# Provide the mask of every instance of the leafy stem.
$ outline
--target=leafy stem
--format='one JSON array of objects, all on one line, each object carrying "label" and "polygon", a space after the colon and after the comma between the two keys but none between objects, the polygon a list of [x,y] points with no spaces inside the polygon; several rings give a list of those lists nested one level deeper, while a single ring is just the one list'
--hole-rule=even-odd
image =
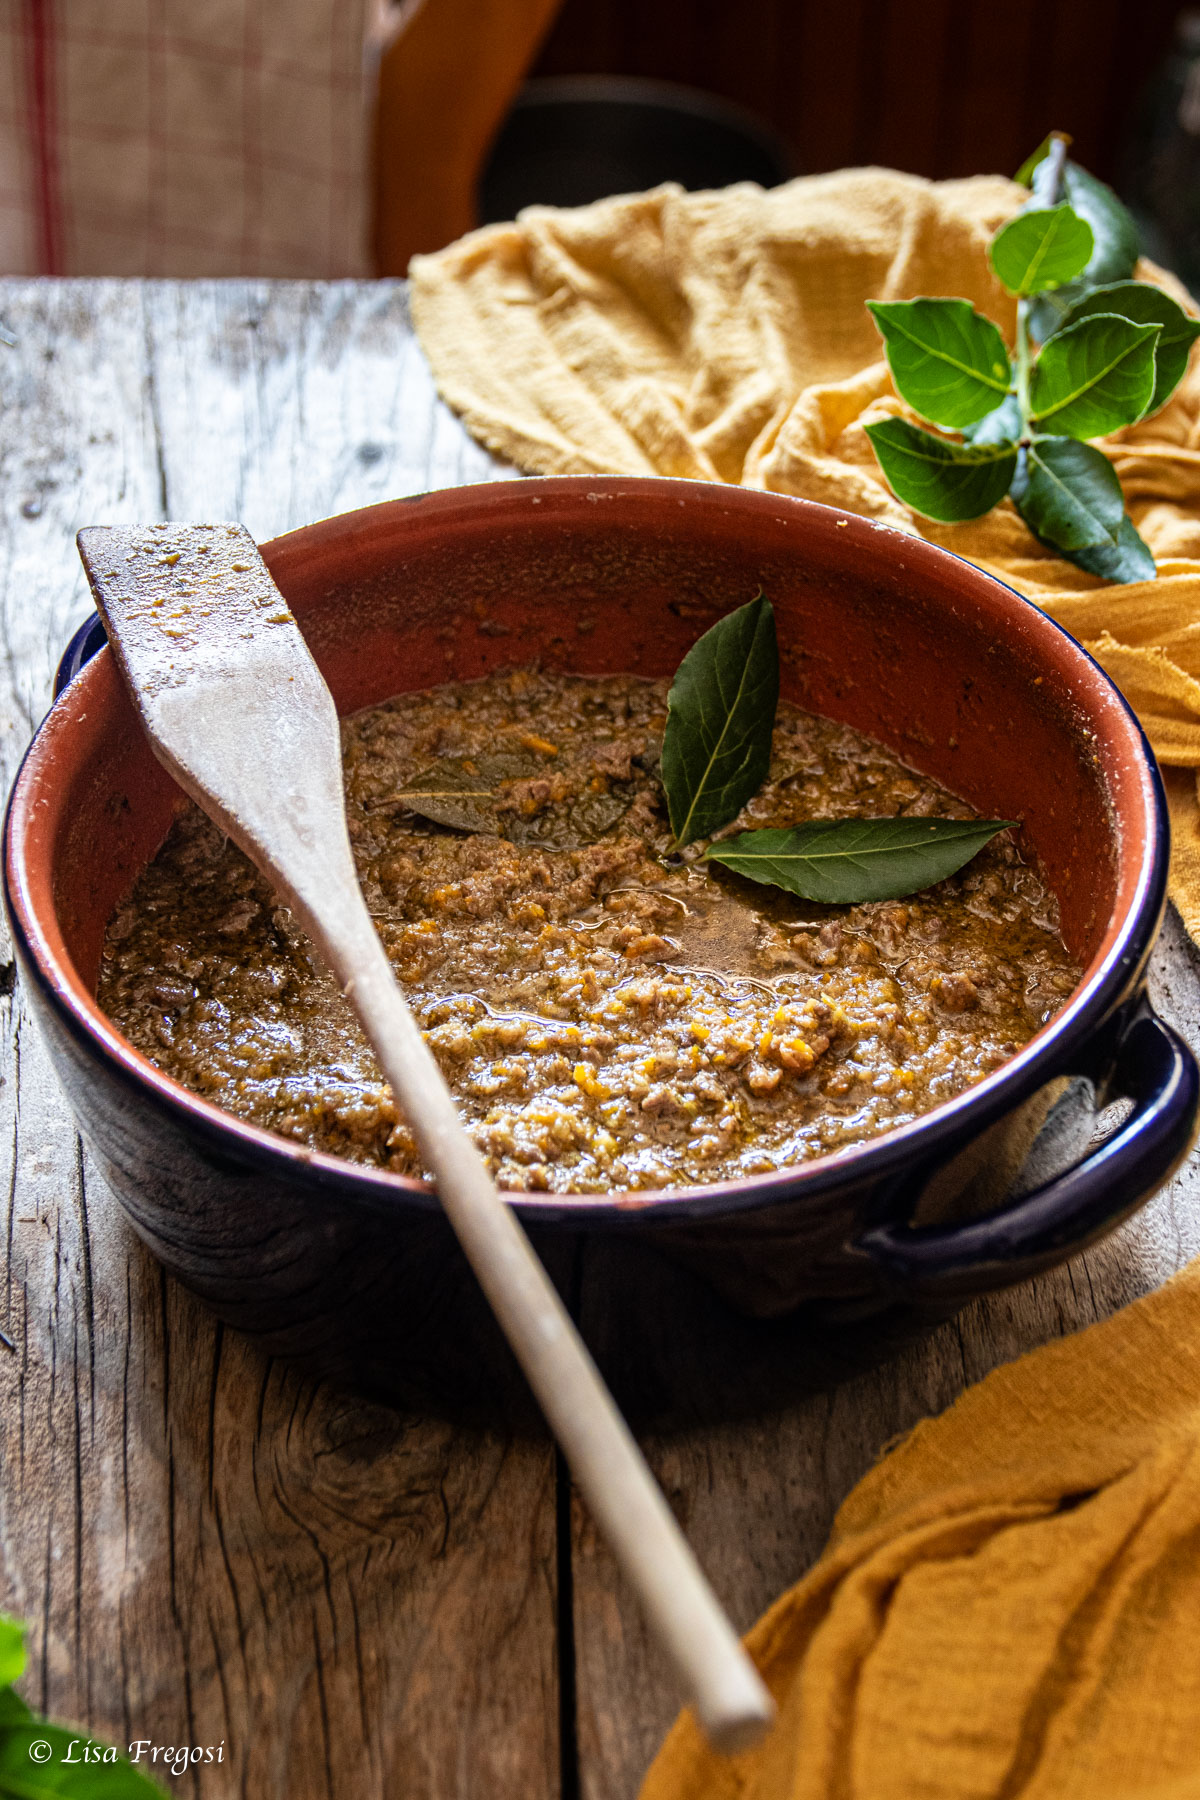
[{"label": "leafy stem", "polygon": [[1161,288],[1132,278],[1139,249],[1133,221],[1113,192],[1068,160],[1069,137],[1054,132],[1028,161],[1016,179],[1031,190],[1029,203],[997,231],[988,250],[992,272],[1017,305],[1012,355],[992,320],[962,299],[928,297],[868,304],[881,333],[896,392],[937,433],[902,417],[871,421],[865,428],[888,484],[915,512],[945,524],[978,519],[1008,496],[1034,536],[1051,550],[1102,579],[1127,582],[1154,579],[1154,559],[1129,516],[1111,463],[1090,441],[1136,423],[1163,406],[1183,378],[1200,324]]},{"label": "leafy stem", "polygon": [[[1026,445],[1032,432],[1029,398],[1032,355],[1028,298],[1023,297],[1018,301],[1016,327],[1017,374],[1017,397],[1021,421],[1021,442]],[[1040,199],[1045,207],[1055,207],[1062,198],[1063,175],[1071,138],[1067,133],[1055,132],[1050,134]]]},{"label": "leafy stem", "polygon": [[1027,443],[1032,433],[1030,406],[1030,384],[1032,361],[1028,319],[1028,300],[1022,299],[1017,302],[1016,327],[1017,377],[1016,394],[1020,418],[1020,438],[1022,443]]},{"label": "leafy stem", "polygon": [[1058,204],[1062,196],[1064,175],[1067,159],[1067,152],[1071,142],[1069,134],[1054,131],[1049,138],[1041,198],[1044,205],[1051,206]]}]

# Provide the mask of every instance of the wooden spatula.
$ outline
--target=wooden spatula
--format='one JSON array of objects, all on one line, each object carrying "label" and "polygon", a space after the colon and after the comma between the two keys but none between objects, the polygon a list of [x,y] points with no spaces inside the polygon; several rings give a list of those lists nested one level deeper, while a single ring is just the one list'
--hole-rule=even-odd
[{"label": "wooden spatula", "polygon": [[755,1743],[773,1719],[772,1701],[700,1570],[597,1370],[510,1207],[501,1199],[456,1112],[451,1095],[398,986],[360,893],[345,821],[338,721],[331,696],[288,607],[243,526],[227,524],[84,529],[78,536],[80,553],[118,661],[155,753],[183,788],[271,880],[329,963],[355,1009],[435,1182],[443,1208],[571,1466],[579,1488],[676,1669],[680,1681],[714,1746],[729,1753]]}]

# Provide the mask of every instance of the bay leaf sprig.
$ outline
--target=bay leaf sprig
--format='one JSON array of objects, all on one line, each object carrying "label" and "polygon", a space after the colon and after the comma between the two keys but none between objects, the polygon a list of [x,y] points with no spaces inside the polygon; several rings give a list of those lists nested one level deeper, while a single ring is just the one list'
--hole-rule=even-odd
[{"label": "bay leaf sprig", "polygon": [[924,422],[961,434],[953,439],[896,417],[865,427],[892,491],[918,513],[947,524],[980,517],[1009,495],[1032,535],[1060,556],[1109,581],[1154,579],[1155,561],[1129,516],[1112,464],[1090,441],[1139,421],[1163,407],[1183,377],[1200,324],[1160,288],[1132,279],[1139,248],[1134,221],[1112,191],[1066,158],[1069,139],[1056,132],[1028,160],[1016,179],[1031,190],[1030,203],[994,235],[988,252],[995,276],[1018,303],[1013,357],[994,323],[962,298],[926,297],[868,304],[880,333],[896,390]]},{"label": "bay leaf sprig", "polygon": [[[681,662],[670,691],[661,775],[677,849],[731,824],[768,775],[779,688],[779,659],[773,608],[761,592],[754,600],[727,615],[699,639]],[[910,895],[956,872],[999,832],[1017,821],[894,816],[813,821],[796,827],[756,829],[710,844],[703,857],[753,880],[780,888],[812,901],[847,905]]]}]

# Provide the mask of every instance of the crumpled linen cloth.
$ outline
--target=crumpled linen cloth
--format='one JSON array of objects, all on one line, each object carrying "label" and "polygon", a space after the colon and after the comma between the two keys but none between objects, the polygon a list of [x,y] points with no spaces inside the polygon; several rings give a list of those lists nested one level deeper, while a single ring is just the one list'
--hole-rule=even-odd
[{"label": "crumpled linen cloth", "polygon": [[[1052,615],[1096,656],[1133,704],[1163,767],[1174,824],[1172,894],[1193,937],[1200,936],[1200,429],[1200,357],[1161,413],[1106,440],[1134,520],[1157,557],[1156,582],[1107,586],[1038,546],[1007,501],[981,521],[946,527],[918,517],[889,493],[863,428],[871,420],[901,411],[865,300],[943,294],[968,297],[1012,339],[1016,308],[990,274],[986,251],[990,235],[1028,196],[1000,176],[935,183],[880,168],[801,178],[769,192],[749,184],[689,195],[673,185],[576,209],[529,208],[515,224],[487,227],[411,265],[413,318],[442,395],[487,447],[527,472],[657,474],[738,483],[833,504],[923,535],[995,573]],[[1174,279],[1144,263],[1138,272],[1188,302]]]},{"label": "crumpled linen cloth", "polygon": [[843,1505],[823,1559],[754,1627],[747,1642],[779,1705],[779,1720],[762,1747],[730,1759],[709,1750],[689,1712],[678,1720],[646,1778],[640,1800],[1194,1800],[1200,1789],[1200,1356],[1200,1264],[1193,1264],[1164,1288],[1101,1323],[995,1370],[938,1418],[923,1422],[864,1478]]}]

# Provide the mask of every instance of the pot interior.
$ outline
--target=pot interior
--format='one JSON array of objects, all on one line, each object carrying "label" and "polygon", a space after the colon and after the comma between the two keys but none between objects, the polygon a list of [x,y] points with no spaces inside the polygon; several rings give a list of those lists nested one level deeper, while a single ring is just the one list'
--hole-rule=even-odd
[{"label": "pot interior", "polygon": [[[343,713],[407,690],[533,662],[576,673],[670,674],[694,639],[722,613],[765,590],[776,610],[786,698],[875,737],[988,815],[1023,819],[1029,845],[1059,898],[1067,948],[1085,966],[1101,954],[1142,888],[1153,819],[1152,782],[1135,722],[1100,672],[1053,624],[981,572],[919,541],[807,503],[690,482],[574,479],[485,485],[387,505],[304,529],[265,547],[264,555],[302,626]],[[53,711],[20,781],[24,880],[31,908],[74,966],[72,988],[94,993],[105,923],[167,831],[180,793],[152,756],[106,651],[69,688]]]}]

